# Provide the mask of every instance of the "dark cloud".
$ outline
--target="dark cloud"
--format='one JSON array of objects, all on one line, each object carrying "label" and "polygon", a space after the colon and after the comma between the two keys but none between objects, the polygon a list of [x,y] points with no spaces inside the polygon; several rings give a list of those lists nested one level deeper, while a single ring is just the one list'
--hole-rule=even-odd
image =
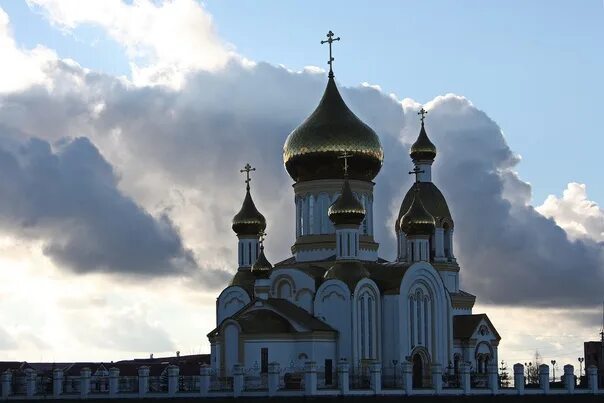
[{"label": "dark cloud", "polygon": [[23,237],[43,240],[44,252],[54,260],[58,265],[79,273],[96,272],[116,272],[141,275],[181,274],[195,266],[195,262],[190,252],[184,248],[177,230],[166,215],[152,216],[117,189],[118,179],[109,164],[87,137],[59,142],[54,150],[48,142],[40,139],[30,139],[15,150],[0,149],[0,225],[4,231],[12,232]]},{"label": "dark cloud", "polygon": [[[52,126],[55,119],[63,131],[60,136],[88,135],[122,176],[121,186],[143,206],[166,203],[170,217],[188,234],[187,241],[199,240],[193,249],[203,265],[214,268],[216,275],[201,271],[196,279],[208,285],[225,284],[224,270],[235,273],[236,238],[230,229],[230,219],[240,206],[244,190],[238,169],[248,160],[258,168],[252,183],[255,202],[268,219],[267,254],[272,261],[287,257],[294,233],[292,183],[282,166],[282,145],[288,133],[314,109],[322,93],[326,78],[318,74],[296,73],[262,63],[247,68],[234,63],[215,73],[201,72],[194,74],[180,92],[158,87],[133,87],[113,78],[92,73],[70,72],[57,66],[64,87],[60,93],[45,93],[34,89],[9,96],[5,104],[18,111],[30,106],[27,122],[5,107],[0,107],[0,119],[14,131],[42,136],[45,128],[36,126],[36,115],[43,114],[45,125]],[[602,245],[588,240],[571,241],[554,222],[541,216],[530,205],[530,186],[519,179],[512,170],[520,160],[509,148],[498,125],[463,97],[449,95],[432,100],[427,122],[428,131],[439,151],[434,167],[434,180],[448,199],[455,223],[455,244],[464,288],[478,295],[481,301],[505,304],[563,306],[599,303],[603,281]],[[410,184],[408,148],[420,129],[415,115],[417,107],[410,101],[401,102],[371,87],[342,88],[343,96],[353,110],[379,133],[385,148],[385,165],[376,179],[375,216],[376,237],[381,243],[381,256],[394,258],[393,219]],[[165,258],[185,257],[181,243],[170,237],[161,245],[171,252],[127,257],[109,250],[127,251],[112,239],[96,250],[113,256],[103,260],[107,270],[122,270],[131,265],[164,267]],[[152,221],[126,218],[137,209],[123,208],[127,228],[141,228],[154,234],[176,233],[166,217]],[[82,267],[97,267],[68,246],[54,240],[47,251],[60,260],[63,251]],[[65,75],[78,74],[81,84],[72,85]],[[147,247],[164,236],[148,238]],[[72,203],[64,206],[77,211],[79,206]],[[59,226],[46,234],[51,238]],[[84,239],[96,236],[84,232]],[[52,117],[43,111],[54,110]],[[7,217],[21,217],[13,212]]]}]

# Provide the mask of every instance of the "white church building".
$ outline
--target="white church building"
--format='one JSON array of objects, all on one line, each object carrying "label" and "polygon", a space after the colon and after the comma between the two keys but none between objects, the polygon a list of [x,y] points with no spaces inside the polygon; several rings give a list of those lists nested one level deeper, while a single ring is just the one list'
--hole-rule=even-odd
[{"label": "white church building", "polygon": [[250,165],[245,167],[247,189],[241,210],[233,217],[232,227],[238,238],[238,262],[232,281],[218,296],[216,304],[216,328],[208,334],[211,347],[211,366],[216,373],[228,378],[236,365],[268,373],[269,363],[278,363],[281,368],[301,368],[310,361],[321,368],[322,382],[328,384],[335,380],[337,363],[348,362],[351,373],[361,373],[372,365],[382,365],[382,373],[403,363],[412,366],[414,387],[430,387],[432,369],[439,365],[446,374],[456,373],[463,362],[477,374],[486,373],[488,365],[496,365],[498,344],[501,338],[486,314],[473,314],[475,296],[459,288],[460,267],[454,255],[454,220],[443,195],[432,179],[431,170],[438,151],[427,135],[424,123],[425,111],[421,110],[421,130],[410,150],[416,180],[402,201],[395,227],[398,254],[396,261],[386,261],[379,256],[379,246],[374,239],[373,180],[381,169],[384,155],[378,135],[349,109],[340,95],[330,66],[327,86],[318,106],[310,116],[287,137],[283,152],[284,166],[294,182],[295,220],[296,239],[291,248],[291,257],[273,265],[267,260],[262,244],[266,221],[253,202],[249,181]]}]

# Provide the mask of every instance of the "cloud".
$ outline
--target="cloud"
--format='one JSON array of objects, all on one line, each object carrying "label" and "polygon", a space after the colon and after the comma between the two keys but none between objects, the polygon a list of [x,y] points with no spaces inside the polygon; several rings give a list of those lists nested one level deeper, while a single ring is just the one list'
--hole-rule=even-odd
[{"label": "cloud", "polygon": [[105,0],[98,2],[75,0],[27,0],[30,7],[43,13],[51,22],[65,31],[73,33],[76,28],[83,25],[91,25],[101,27],[116,41],[125,48],[130,60],[134,82],[141,84],[164,84],[179,87],[187,73],[201,69],[214,70],[223,67],[228,60],[236,54],[217,36],[211,17],[199,2],[192,0],[175,0],[158,2],[147,0],[136,0],[128,3],[121,0]]},{"label": "cloud", "polygon": [[566,231],[568,235],[574,239],[586,238],[601,242],[604,242],[604,211],[593,201],[589,200],[587,196],[586,185],[577,183],[569,183],[563,193],[562,199],[550,194],[543,204],[535,209],[546,217],[554,219],[556,223]]},{"label": "cloud", "polygon": [[0,148],[0,228],[4,231],[26,238],[43,241],[45,254],[51,257],[59,267],[65,267],[79,273],[98,272],[117,272],[126,274],[149,275],[181,274],[197,266],[190,252],[184,248],[178,232],[167,215],[163,214],[156,218],[152,216],[116,188],[118,180],[112,168],[88,139],[78,138],[57,143],[54,151],[48,142],[38,139],[31,139],[15,149]]}]

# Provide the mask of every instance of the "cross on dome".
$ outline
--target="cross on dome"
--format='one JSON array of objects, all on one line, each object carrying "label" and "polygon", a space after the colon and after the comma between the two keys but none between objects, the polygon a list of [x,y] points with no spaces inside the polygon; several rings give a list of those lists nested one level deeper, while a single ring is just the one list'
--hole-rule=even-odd
[{"label": "cross on dome", "polygon": [[250,172],[256,170],[256,168],[252,168],[250,164],[248,163],[247,162],[243,169],[240,170],[241,174],[245,172],[246,176],[246,180],[245,181],[247,190],[250,190],[250,186],[249,184],[251,180],[250,176]]},{"label": "cross on dome", "polygon": [[326,35],[328,39],[326,40],[322,40],[321,43],[322,44],[328,43],[329,47],[329,59],[328,63],[330,67],[329,76],[329,77],[333,77],[332,61],[336,60],[332,57],[332,43],[340,40],[340,37],[338,37],[334,38],[334,33],[330,30]]},{"label": "cross on dome", "polygon": [[428,111],[427,111],[422,107],[418,113],[416,114],[421,115],[421,118],[420,118],[422,126],[424,123],[425,115],[428,114]]},{"label": "cross on dome", "polygon": [[347,177],[348,175],[348,166],[349,168],[348,162],[348,158],[352,157],[352,154],[348,153],[348,151],[344,151],[341,156],[338,157],[338,159],[344,159],[344,176]]},{"label": "cross on dome", "polygon": [[419,181],[419,175],[420,173],[424,173],[425,171],[420,169],[418,166],[414,166],[416,167],[411,171],[407,173],[411,175],[415,174],[415,183],[418,183]]}]

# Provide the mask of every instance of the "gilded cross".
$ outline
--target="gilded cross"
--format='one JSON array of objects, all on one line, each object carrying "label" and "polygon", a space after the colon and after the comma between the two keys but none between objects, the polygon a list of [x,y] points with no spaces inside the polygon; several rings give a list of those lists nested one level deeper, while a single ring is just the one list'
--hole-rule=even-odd
[{"label": "gilded cross", "polygon": [[250,176],[250,172],[256,170],[256,168],[252,168],[250,164],[248,163],[247,162],[243,169],[240,170],[241,174],[245,172],[246,176],[246,180],[245,181],[246,185],[246,189],[249,190],[250,189],[250,185],[249,184],[251,180]]},{"label": "gilded cross", "polygon": [[418,115],[421,115],[421,117],[420,119],[423,126],[424,123],[425,115],[428,114],[428,111],[427,111],[422,107],[418,113]]},{"label": "gilded cross", "polygon": [[328,43],[329,47],[329,59],[328,63],[330,67],[329,76],[329,77],[333,77],[332,61],[336,60],[332,57],[332,43],[340,40],[340,37],[338,37],[334,38],[334,33],[330,30],[326,35],[328,39],[326,40],[321,41],[321,45],[322,44]]},{"label": "gilded cross", "polygon": [[348,175],[348,169],[349,167],[348,162],[348,158],[354,156],[346,151],[342,154],[342,155],[337,158],[342,159],[344,159],[344,176],[347,177]]},{"label": "gilded cross", "polygon": [[413,171],[408,172],[410,175],[413,174],[415,175],[415,183],[419,183],[419,174],[425,172],[424,170],[420,170],[420,169],[417,165],[413,170]]}]

